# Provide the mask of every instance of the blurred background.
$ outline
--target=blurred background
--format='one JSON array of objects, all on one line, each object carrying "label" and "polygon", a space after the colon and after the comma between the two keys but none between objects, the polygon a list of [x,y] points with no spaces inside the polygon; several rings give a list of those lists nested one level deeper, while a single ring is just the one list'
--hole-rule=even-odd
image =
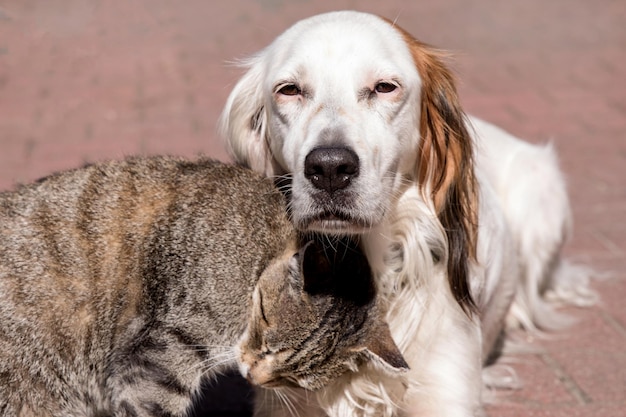
[{"label": "blurred background", "polygon": [[[626,275],[626,0],[433,1],[371,0],[231,0],[227,1],[187,0],[0,0],[0,191],[56,171],[99,160],[141,154],[207,155],[228,161],[216,131],[216,122],[227,95],[242,72],[232,63],[264,47],[281,32],[301,18],[329,10],[352,9],[376,13],[393,20],[421,40],[453,53],[450,64],[458,75],[461,100],[466,110],[533,142],[554,142],[569,181],[576,223],[574,239],[566,249],[569,255],[613,276],[593,284],[603,297],[601,306],[572,312],[580,321],[569,331],[536,343],[539,352],[523,356],[514,366],[526,383],[523,390],[501,394],[499,405],[488,408],[491,416],[626,416]],[[246,400],[239,389],[218,381],[220,393],[206,399],[203,414],[217,416],[245,416]]]}]

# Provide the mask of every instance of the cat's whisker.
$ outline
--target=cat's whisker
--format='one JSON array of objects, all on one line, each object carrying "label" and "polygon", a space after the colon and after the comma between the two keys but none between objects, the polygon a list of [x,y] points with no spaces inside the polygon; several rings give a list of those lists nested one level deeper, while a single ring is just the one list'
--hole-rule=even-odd
[{"label": "cat's whisker", "polygon": [[275,410],[278,409],[276,404],[278,401],[275,392],[277,390],[258,389],[257,388],[256,393],[255,403],[262,404],[262,408]]},{"label": "cat's whisker", "polygon": [[[233,365],[236,361],[236,354],[229,349],[223,352],[211,354],[208,359],[197,362],[194,363],[184,370],[184,373],[194,373],[199,370],[204,375],[210,375],[215,373],[216,369],[225,365]],[[206,348],[205,352],[211,352],[211,348]]]},{"label": "cat's whisker", "polygon": [[232,346],[226,345],[210,345],[200,344],[194,345],[190,344],[186,345],[174,345],[170,347],[175,348],[185,352],[196,352],[201,353],[210,354],[216,350],[223,350],[226,352],[214,354],[219,355],[228,354],[228,351],[232,349]]},{"label": "cat's whisker", "polygon": [[202,345],[183,345],[175,347],[177,348],[177,349],[185,351],[202,352],[209,352],[211,349],[209,347]]},{"label": "cat's whisker", "polygon": [[235,363],[236,359],[235,355],[231,353],[227,355],[225,354],[219,354],[215,355],[211,358],[205,361],[203,361],[198,365],[203,369],[203,373],[207,374],[224,365],[231,364]]},{"label": "cat's whisker", "polygon": [[293,402],[289,394],[280,389],[275,389],[276,396],[285,407],[287,411],[291,416],[295,417],[299,417],[299,413],[297,408]]},{"label": "cat's whisker", "polygon": [[326,240],[328,245],[324,245],[324,249],[326,250],[326,247],[330,247],[334,253],[335,252],[337,251],[336,243],[336,239],[335,239],[330,235],[324,235],[324,239]]},{"label": "cat's whisker", "polygon": [[224,363],[212,363],[208,364],[205,362],[200,363],[196,363],[188,367],[184,372],[188,374],[191,373],[195,373],[199,371],[204,376],[212,376],[218,373],[217,370],[221,365],[224,365]]},{"label": "cat's whisker", "polygon": [[183,345],[178,345],[182,348],[188,348],[192,349],[195,348],[195,349],[208,351],[213,349],[218,350],[220,349],[225,350],[232,349],[232,346],[228,345],[216,345],[196,344],[198,345],[190,344],[181,344]]},{"label": "cat's whisker", "polygon": [[294,399],[296,400],[298,404],[311,404],[312,401],[310,396],[314,394],[311,391],[307,390],[296,390],[298,391],[291,390],[290,392],[292,400]]}]

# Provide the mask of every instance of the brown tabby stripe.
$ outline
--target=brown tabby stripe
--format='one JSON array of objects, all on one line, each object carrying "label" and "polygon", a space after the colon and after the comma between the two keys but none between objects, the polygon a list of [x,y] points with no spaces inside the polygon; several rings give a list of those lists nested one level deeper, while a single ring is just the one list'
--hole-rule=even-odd
[{"label": "brown tabby stripe", "polygon": [[137,372],[144,379],[152,381],[169,392],[177,394],[181,396],[186,396],[190,395],[190,389],[182,385],[178,379],[165,367],[146,358],[134,358],[133,364],[138,367]]},{"label": "brown tabby stripe", "polygon": [[166,332],[175,338],[178,343],[184,347],[189,348],[201,360],[207,359],[208,353],[207,349],[203,349],[204,345],[198,341],[191,335],[180,328],[167,328]]},{"label": "brown tabby stripe", "polygon": [[[309,357],[305,354],[310,350],[305,347],[310,344],[312,340],[319,340],[319,333],[326,333],[329,328],[331,328],[331,324],[329,324],[330,314],[325,314],[316,330],[312,332],[301,342],[293,349],[293,353],[286,358],[285,363],[292,363],[293,370],[300,366],[305,362],[308,362]],[[307,360],[303,360],[306,356]]]},{"label": "brown tabby stripe", "polygon": [[120,410],[124,411],[126,416],[131,417],[138,417],[138,416],[137,412],[134,407],[124,400],[125,401],[120,402],[119,406]]},{"label": "brown tabby stripe", "polygon": [[149,415],[156,417],[174,417],[174,415],[167,411],[163,409],[160,405],[155,402],[150,402],[142,404],[142,406],[147,412],[148,410]]}]

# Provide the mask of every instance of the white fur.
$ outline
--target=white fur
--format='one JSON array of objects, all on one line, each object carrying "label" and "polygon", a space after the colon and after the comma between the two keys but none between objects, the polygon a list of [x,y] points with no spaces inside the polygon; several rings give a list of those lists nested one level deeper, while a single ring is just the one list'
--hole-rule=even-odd
[{"label": "white fur", "polygon": [[[573,268],[560,261],[559,252],[571,229],[571,216],[565,186],[552,148],[530,145],[476,118],[467,121],[476,130],[475,143],[479,225],[476,262],[470,265],[470,287],[480,313],[467,315],[452,296],[442,260],[449,256],[446,236],[433,205],[418,188],[414,175],[420,138],[420,94],[423,82],[403,37],[388,21],[359,12],[334,12],[300,21],[246,63],[248,70],[231,93],[220,122],[228,148],[236,160],[268,176],[292,175],[290,211],[296,224],[331,233],[359,233],[382,295],[387,300],[390,329],[412,370],[403,379],[393,379],[371,368],[345,375],[328,388],[298,403],[299,416],[319,416],[322,410],[331,417],[362,416],[472,416],[481,414],[482,369],[486,358],[499,336],[505,322],[530,328],[552,328],[563,322],[543,296],[548,291],[553,298],[583,304],[594,300],[583,277],[577,285],[570,285],[563,273]],[[359,175],[350,183],[350,215],[363,220],[359,225],[340,220],[305,221],[315,212],[314,189],[302,172],[306,155],[317,146],[337,143],[351,147],[360,159]],[[258,401],[256,415],[290,415],[277,401]],[[393,92],[365,97],[381,80],[398,86]],[[302,88],[301,94],[293,96],[276,93],[284,86],[293,83]],[[281,392],[291,399],[304,393],[294,390]]]},{"label": "white fur", "polygon": [[530,330],[540,329],[551,330],[559,328],[568,323],[568,317],[558,314],[554,309],[555,301],[582,306],[593,304],[597,297],[589,288],[589,271],[585,268],[560,259],[560,253],[563,245],[572,235],[572,216],[564,178],[558,166],[557,156],[552,145],[538,146],[522,141],[499,128],[473,117],[470,122],[475,131],[476,153],[476,164],[485,171],[500,200],[511,231],[516,238],[516,247],[519,255],[520,269],[519,289],[516,293],[515,301],[511,309],[510,324],[516,323]]}]

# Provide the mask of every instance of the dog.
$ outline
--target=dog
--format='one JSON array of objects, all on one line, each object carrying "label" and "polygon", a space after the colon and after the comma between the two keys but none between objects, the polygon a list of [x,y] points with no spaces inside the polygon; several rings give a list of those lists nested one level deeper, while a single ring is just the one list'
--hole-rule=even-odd
[{"label": "dog", "polygon": [[595,302],[586,270],[561,258],[561,248],[571,234],[571,212],[565,184],[553,146],[531,145],[482,120],[465,115],[459,103],[454,78],[445,63],[445,54],[417,40],[390,20],[353,10],[322,14],[297,22],[267,47],[243,63],[247,70],[230,94],[220,120],[220,130],[233,160],[278,181],[289,197],[289,215],[298,229],[340,236],[357,236],[374,270],[381,295],[386,301],[392,334],[412,369],[403,380],[368,368],[341,378],[313,398],[300,396],[296,389],[282,395],[290,405],[279,403],[270,391],[259,395],[254,416],[287,416],[296,408],[300,416],[473,416],[483,414],[483,386],[507,385],[489,371],[490,358],[507,330],[519,326],[531,331],[559,328],[568,321],[554,309],[560,302],[583,305]]}]

